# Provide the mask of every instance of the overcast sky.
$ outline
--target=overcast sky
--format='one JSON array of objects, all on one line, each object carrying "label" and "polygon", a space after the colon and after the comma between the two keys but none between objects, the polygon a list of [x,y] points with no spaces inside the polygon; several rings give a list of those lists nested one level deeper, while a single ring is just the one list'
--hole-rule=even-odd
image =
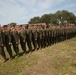
[{"label": "overcast sky", "polygon": [[0,23],[1,25],[8,24],[12,22],[15,22],[19,24],[24,24],[28,23],[29,20],[35,16],[42,16],[44,14],[54,13],[59,10],[68,10],[69,12],[73,12],[76,16],[76,0],[0,0]]}]

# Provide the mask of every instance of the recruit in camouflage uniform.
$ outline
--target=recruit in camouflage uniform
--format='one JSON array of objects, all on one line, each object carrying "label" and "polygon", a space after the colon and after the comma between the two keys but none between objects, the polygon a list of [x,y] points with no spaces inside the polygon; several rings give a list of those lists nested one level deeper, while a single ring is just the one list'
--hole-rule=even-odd
[{"label": "recruit in camouflage uniform", "polygon": [[4,34],[4,40],[5,46],[7,50],[8,54],[9,52],[10,59],[12,59],[12,55],[11,42],[11,38],[10,29],[9,31],[5,25],[4,29],[5,29],[3,36]]},{"label": "recruit in camouflage uniform", "polygon": [[51,47],[52,39],[52,33],[50,28],[48,31],[48,34],[49,44]]},{"label": "recruit in camouflage uniform", "polygon": [[26,40],[27,38],[27,44],[30,52],[31,50],[32,52],[32,30],[27,30],[27,36]]},{"label": "recruit in camouflage uniform", "polygon": [[11,39],[14,50],[16,54],[16,57],[20,56],[19,55],[19,50],[18,46],[19,42],[19,35],[16,29],[13,27],[11,31]]},{"label": "recruit in camouflage uniform", "polygon": [[0,54],[3,58],[4,60],[1,62],[5,62],[6,61],[6,57],[4,49],[4,38],[3,33],[0,26]]},{"label": "recruit in camouflage uniform", "polygon": [[36,49],[37,51],[38,47],[38,34],[37,30],[32,30],[32,36],[33,34],[32,42],[33,40],[34,51]]},{"label": "recruit in camouflage uniform", "polygon": [[47,28],[46,33],[46,46],[47,46],[51,45],[49,43],[49,30]]},{"label": "recruit in camouflage uniform", "polygon": [[25,55],[26,53],[26,36],[27,38],[26,30],[22,28],[21,29],[19,33],[20,42],[22,49],[24,53]]},{"label": "recruit in camouflage uniform", "polygon": [[43,34],[43,48],[47,47],[46,46],[46,37],[45,30],[42,30]]},{"label": "recruit in camouflage uniform", "polygon": [[41,28],[38,32],[38,44],[39,48],[43,48],[43,33]]}]

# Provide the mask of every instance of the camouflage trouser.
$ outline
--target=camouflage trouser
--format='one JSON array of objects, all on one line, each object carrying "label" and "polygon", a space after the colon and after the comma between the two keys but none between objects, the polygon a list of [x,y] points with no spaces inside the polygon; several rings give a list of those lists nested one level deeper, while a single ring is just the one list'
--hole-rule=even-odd
[{"label": "camouflage trouser", "polygon": [[48,46],[48,40],[46,36],[45,39],[45,46]]},{"label": "camouflage trouser", "polygon": [[31,50],[32,52],[32,47],[30,39],[28,42],[27,40],[27,44],[30,52]]},{"label": "camouflage trouser", "polygon": [[58,38],[58,42],[61,42],[61,35],[59,33]]},{"label": "camouflage trouser", "polygon": [[46,38],[43,38],[43,46],[45,49],[46,45]]},{"label": "camouflage trouser", "polygon": [[33,40],[33,43],[34,49],[37,49],[37,43],[38,45],[37,40]]},{"label": "camouflage trouser", "polygon": [[40,39],[40,47],[43,48],[43,39]]},{"label": "camouflage trouser", "polygon": [[56,42],[59,42],[59,36],[57,34],[56,38]]},{"label": "camouflage trouser", "polygon": [[6,60],[6,56],[4,51],[4,47],[2,46],[0,46],[0,55],[4,58],[2,59]]},{"label": "camouflage trouser", "polygon": [[18,45],[19,44],[13,43],[13,47],[16,54],[17,56],[19,54],[19,50]]},{"label": "camouflage trouser", "polygon": [[53,40],[55,44],[56,42],[56,36],[53,36]]},{"label": "camouflage trouser", "polygon": [[11,59],[12,55],[12,50],[10,45],[6,44],[6,48],[8,53],[9,53]]},{"label": "camouflage trouser", "polygon": [[50,44],[50,40],[48,36],[47,38],[47,46],[51,45]]},{"label": "camouflage trouser", "polygon": [[48,43],[50,46],[52,41],[51,40],[51,35],[48,39]]},{"label": "camouflage trouser", "polygon": [[20,43],[23,51],[26,52],[26,42],[21,41]]},{"label": "camouflage trouser", "polygon": [[52,35],[52,44],[54,44],[54,37]]}]

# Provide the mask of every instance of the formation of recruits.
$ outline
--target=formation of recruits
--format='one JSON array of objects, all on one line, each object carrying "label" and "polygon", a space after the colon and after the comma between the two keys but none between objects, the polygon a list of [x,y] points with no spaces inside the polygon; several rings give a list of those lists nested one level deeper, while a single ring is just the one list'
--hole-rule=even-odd
[{"label": "formation of recruits", "polygon": [[19,44],[20,44],[24,54],[28,53],[27,52],[26,44],[27,45],[29,50],[28,50],[29,52],[33,50],[33,46],[35,51],[36,50],[44,48],[52,45],[53,44],[66,40],[72,38],[76,36],[76,28],[60,28],[50,29],[52,28],[48,29],[50,28],[46,29],[33,29],[33,30],[22,28],[24,27],[20,26],[19,29],[18,31],[13,25],[11,28],[5,26],[2,28],[0,28],[0,53],[3,58],[4,58],[4,63],[7,59],[6,54],[4,48],[5,46],[6,48],[6,49],[10,57],[9,59],[11,60],[13,57],[12,49],[11,46],[13,46],[14,51],[16,54],[15,58],[16,57],[18,57],[20,52],[19,51]]}]

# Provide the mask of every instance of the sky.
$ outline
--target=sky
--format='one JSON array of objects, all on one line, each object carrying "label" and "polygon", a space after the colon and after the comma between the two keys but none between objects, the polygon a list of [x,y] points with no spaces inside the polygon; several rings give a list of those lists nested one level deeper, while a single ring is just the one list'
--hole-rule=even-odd
[{"label": "sky", "polygon": [[18,24],[27,24],[30,20],[32,18],[36,16],[39,16],[40,17],[44,14],[54,13],[58,11],[59,10],[68,10],[70,12],[74,13],[76,16],[76,0],[0,0],[0,24],[3,25],[8,24],[12,22],[14,22]]}]

